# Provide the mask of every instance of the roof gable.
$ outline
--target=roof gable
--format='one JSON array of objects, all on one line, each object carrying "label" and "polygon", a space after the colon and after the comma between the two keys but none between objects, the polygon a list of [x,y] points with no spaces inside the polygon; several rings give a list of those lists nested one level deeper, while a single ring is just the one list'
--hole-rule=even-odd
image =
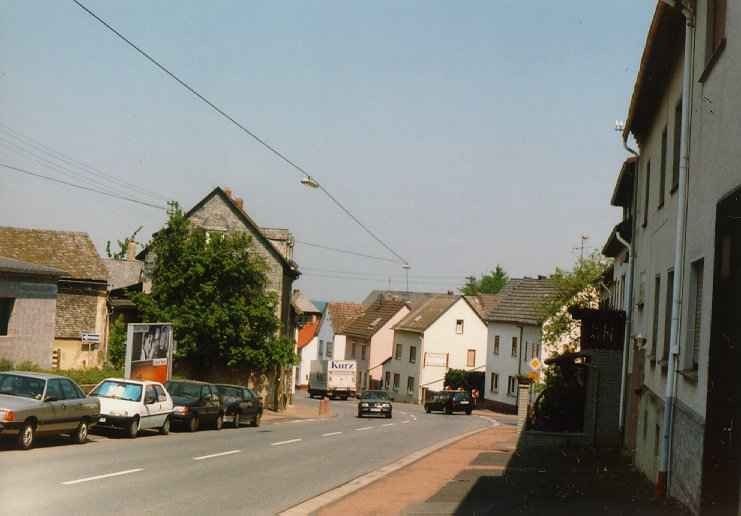
[{"label": "roof gable", "polygon": [[388,323],[399,311],[408,306],[406,302],[402,300],[392,299],[381,297],[378,301],[372,304],[363,314],[352,321],[345,330],[345,334],[361,338],[370,338]]},{"label": "roof gable", "polygon": [[61,279],[67,279],[108,282],[108,273],[90,238],[86,233],[78,232],[31,229],[8,227],[0,227],[0,256],[65,271]]},{"label": "roof gable", "polygon": [[437,295],[430,298],[415,308],[393,327],[396,330],[406,331],[418,333],[422,333],[432,325],[458,301],[462,297],[450,295]]},{"label": "roof gable", "polygon": [[511,279],[499,294],[500,300],[488,311],[486,319],[491,322],[503,322],[532,325],[540,325],[543,321],[543,315],[541,311],[541,307],[548,297],[556,292],[555,286],[551,280],[547,278],[538,279],[528,278]]}]

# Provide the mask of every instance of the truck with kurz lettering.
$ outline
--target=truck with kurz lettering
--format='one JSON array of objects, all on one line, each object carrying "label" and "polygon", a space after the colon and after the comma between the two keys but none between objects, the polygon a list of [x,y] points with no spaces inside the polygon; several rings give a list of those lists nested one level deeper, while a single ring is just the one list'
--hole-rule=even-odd
[{"label": "truck with kurz lettering", "polygon": [[309,393],[310,397],[328,397],[332,399],[339,398],[343,400],[356,396],[356,384],[357,366],[354,360],[331,360],[314,360],[310,363],[309,386]]}]

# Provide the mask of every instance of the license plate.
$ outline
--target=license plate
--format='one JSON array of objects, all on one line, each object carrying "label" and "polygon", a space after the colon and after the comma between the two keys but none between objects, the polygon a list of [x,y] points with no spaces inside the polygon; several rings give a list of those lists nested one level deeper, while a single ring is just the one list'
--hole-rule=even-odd
[{"label": "license plate", "polygon": [[470,403],[467,401],[461,401],[460,404],[462,405],[466,405]]},{"label": "license plate", "polygon": [[105,423],[106,421],[106,417],[100,417],[98,421],[101,423]]},{"label": "license plate", "polygon": [[379,408],[371,408],[370,411],[373,412],[379,412],[382,410]]}]

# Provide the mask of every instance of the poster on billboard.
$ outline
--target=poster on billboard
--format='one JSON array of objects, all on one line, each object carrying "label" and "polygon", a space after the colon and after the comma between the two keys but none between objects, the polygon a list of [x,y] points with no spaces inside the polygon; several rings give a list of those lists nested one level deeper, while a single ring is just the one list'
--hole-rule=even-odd
[{"label": "poster on billboard", "polygon": [[172,365],[174,349],[172,324],[168,323],[133,323],[128,325],[125,364],[125,377],[133,379],[150,380],[164,383],[170,379],[172,371]]}]

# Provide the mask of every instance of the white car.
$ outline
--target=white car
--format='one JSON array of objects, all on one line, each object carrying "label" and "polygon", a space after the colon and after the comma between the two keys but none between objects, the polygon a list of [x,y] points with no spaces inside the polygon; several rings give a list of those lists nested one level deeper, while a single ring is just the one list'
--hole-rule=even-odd
[{"label": "white car", "polygon": [[98,398],[100,402],[100,415],[96,426],[123,429],[129,437],[135,438],[141,429],[156,429],[163,435],[167,435],[170,431],[173,402],[169,394],[162,384],[156,382],[114,378],[108,378],[99,383],[91,392],[90,396]]}]

